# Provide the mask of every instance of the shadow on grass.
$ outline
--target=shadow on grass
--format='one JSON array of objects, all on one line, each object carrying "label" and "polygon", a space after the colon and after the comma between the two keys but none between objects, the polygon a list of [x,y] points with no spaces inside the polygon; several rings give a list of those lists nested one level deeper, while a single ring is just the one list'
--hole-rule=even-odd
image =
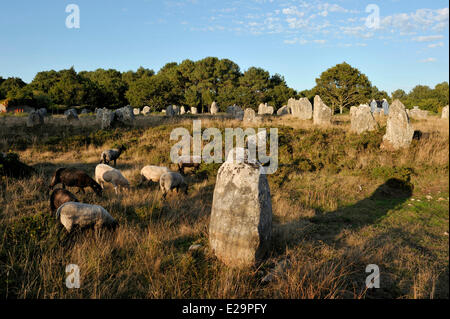
[{"label": "shadow on grass", "polygon": [[[274,226],[274,244],[273,251],[276,253],[282,253],[286,247],[293,247],[303,240],[320,240],[330,243],[337,243],[337,237],[343,230],[347,229],[356,230],[368,225],[375,224],[387,214],[391,210],[402,204],[410,198],[412,194],[413,186],[408,182],[393,178],[389,180],[377,188],[371,196],[360,201],[353,205],[340,208],[333,212],[328,212],[316,211],[316,216],[309,218],[301,218],[295,221],[288,223]],[[282,234],[288,234],[291,236],[286,236]],[[306,232],[304,228],[308,228]]]}]

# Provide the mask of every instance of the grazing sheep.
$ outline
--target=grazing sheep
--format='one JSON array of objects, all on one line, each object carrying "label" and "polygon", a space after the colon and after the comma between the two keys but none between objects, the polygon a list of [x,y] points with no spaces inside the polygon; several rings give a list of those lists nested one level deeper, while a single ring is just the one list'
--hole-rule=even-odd
[{"label": "grazing sheep", "polygon": [[50,208],[52,212],[54,212],[61,206],[65,203],[68,202],[78,202],[78,199],[70,192],[64,189],[57,189],[52,192],[52,193],[50,197]]},{"label": "grazing sheep", "polygon": [[176,188],[177,194],[181,188],[184,192],[186,195],[188,191],[188,186],[183,177],[180,173],[174,172],[168,172],[161,175],[160,180],[160,188],[163,193],[163,198],[166,198],[167,193],[172,190]]},{"label": "grazing sheep", "polygon": [[187,167],[194,167],[194,170],[197,170],[200,166],[201,160],[201,156],[181,156],[178,161],[178,171],[184,175],[184,169]]},{"label": "grazing sheep", "polygon": [[112,229],[116,228],[118,224],[116,220],[101,206],[87,204],[75,202],[68,202],[59,207],[56,213],[56,219],[59,219],[61,223],[66,229],[70,233],[75,227],[79,227],[81,229],[88,227],[93,227],[97,229],[104,227]]},{"label": "grazing sheep", "polygon": [[62,184],[62,188],[65,189],[66,186],[71,187],[78,187],[81,192],[84,193],[84,188],[91,187],[94,192],[99,196],[103,195],[102,194],[102,189],[98,183],[97,183],[82,170],[77,169],[73,168],[58,168],[54,174],[51,184],[49,188],[51,189],[55,186],[60,183]]},{"label": "grazing sheep", "polygon": [[122,146],[118,149],[112,149],[103,151],[101,155],[101,159],[100,164],[102,163],[105,164],[109,164],[112,160],[114,163],[114,167],[116,167],[116,162],[117,160],[120,156],[126,149],[124,146]]},{"label": "grazing sheep", "polygon": [[159,183],[161,175],[170,171],[167,167],[153,166],[145,166],[141,171],[141,173],[142,181],[146,180],[151,181],[158,183]]},{"label": "grazing sheep", "polygon": [[130,185],[128,180],[124,177],[120,171],[112,167],[105,164],[98,164],[95,170],[95,175],[96,181],[100,184],[103,189],[105,182],[111,183],[114,187],[115,193],[118,194],[118,188],[123,188],[121,187],[129,188]]}]

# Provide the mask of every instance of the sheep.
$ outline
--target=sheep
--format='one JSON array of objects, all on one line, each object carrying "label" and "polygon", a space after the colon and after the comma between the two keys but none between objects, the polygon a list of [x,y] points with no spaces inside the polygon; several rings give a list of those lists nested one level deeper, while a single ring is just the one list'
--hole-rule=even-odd
[{"label": "sheep", "polygon": [[88,227],[93,227],[97,229],[104,227],[111,229],[115,229],[118,225],[117,221],[101,206],[87,204],[75,202],[68,202],[60,206],[56,212],[56,217],[66,229],[70,233],[73,229],[77,227],[81,229]]},{"label": "sheep", "polygon": [[125,187],[126,189],[130,187],[129,181],[124,177],[120,171],[112,167],[105,164],[98,164],[95,170],[95,175],[96,181],[100,184],[103,189],[105,182],[111,183],[114,187],[115,193],[118,194],[118,188]]},{"label": "sheep", "polygon": [[50,208],[52,212],[54,212],[61,206],[65,203],[68,202],[78,202],[78,199],[70,192],[64,189],[59,188],[53,191],[50,197]]},{"label": "sheep", "polygon": [[120,156],[126,149],[123,145],[118,149],[114,149],[106,150],[102,152],[101,157],[100,164],[109,164],[112,160],[114,163],[114,167],[116,167],[116,162],[117,160]]},{"label": "sheep", "polygon": [[200,166],[201,160],[201,156],[181,156],[178,161],[178,171],[184,175],[184,169],[187,167],[194,167],[194,170],[197,170]]},{"label": "sheep", "polygon": [[145,166],[141,171],[141,178],[142,182],[146,180],[156,182],[154,183],[159,183],[161,175],[165,173],[170,171],[167,167],[153,166]]},{"label": "sheep", "polygon": [[188,189],[188,186],[183,177],[180,173],[174,172],[168,172],[163,174],[162,174],[160,178],[160,188],[163,193],[163,198],[165,199],[168,192],[176,188],[177,194],[181,188],[182,189],[187,196]]},{"label": "sheep", "polygon": [[50,191],[55,186],[60,183],[62,184],[62,188],[65,189],[66,186],[71,187],[78,187],[80,192],[84,193],[84,188],[89,187],[99,196],[102,196],[102,189],[98,183],[97,183],[82,170],[77,169],[73,168],[58,168],[55,172],[51,183],[49,187]]}]

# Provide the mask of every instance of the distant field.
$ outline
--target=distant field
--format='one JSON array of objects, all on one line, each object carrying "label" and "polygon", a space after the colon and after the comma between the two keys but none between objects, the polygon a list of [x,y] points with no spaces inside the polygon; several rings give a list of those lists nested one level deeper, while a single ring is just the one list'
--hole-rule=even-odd
[{"label": "distant field", "polygon": [[[358,135],[349,132],[350,120],[346,115],[336,117],[333,125],[327,128],[316,128],[310,122],[287,118],[268,117],[259,127],[279,127],[279,170],[269,177],[274,218],[274,232],[270,253],[265,262],[255,268],[240,270],[229,269],[216,259],[208,245],[208,225],[216,176],[219,164],[202,164],[198,172],[186,175],[191,189],[187,196],[172,194],[163,201],[157,184],[139,185],[139,172],[144,165],[171,165],[169,157],[170,148],[175,142],[168,139],[173,128],[182,126],[192,130],[192,116],[169,120],[160,116],[138,116],[134,127],[100,131],[93,115],[82,116],[79,123],[68,125],[62,116],[47,119],[44,128],[26,128],[26,116],[0,116],[0,151],[13,151],[19,154],[22,161],[35,168],[39,174],[28,180],[4,179],[0,192],[0,297],[5,298],[449,298],[449,122],[432,116],[428,121],[413,121],[414,128],[426,133],[421,141],[414,140],[409,149],[393,152],[380,150],[384,127],[375,132]],[[131,190],[118,195],[109,187],[100,199],[90,190],[85,194],[76,194],[80,201],[104,206],[121,225],[115,233],[89,231],[69,236],[50,213],[47,189],[52,174],[58,167],[71,166],[85,169],[92,177],[103,149],[126,144],[128,149],[118,161],[118,167],[131,182]],[[65,285],[65,266],[76,263],[81,269],[81,288],[69,290]],[[262,284],[261,280],[276,263],[288,257],[292,265],[284,274],[269,284]],[[381,272],[380,289],[372,290],[365,289],[366,268],[370,264],[378,265]],[[223,128],[241,126],[243,122],[200,115],[203,128],[212,127]],[[384,190],[385,183],[393,177],[413,185],[412,192],[389,193]],[[187,250],[193,244],[201,244],[202,248],[194,253]]]}]

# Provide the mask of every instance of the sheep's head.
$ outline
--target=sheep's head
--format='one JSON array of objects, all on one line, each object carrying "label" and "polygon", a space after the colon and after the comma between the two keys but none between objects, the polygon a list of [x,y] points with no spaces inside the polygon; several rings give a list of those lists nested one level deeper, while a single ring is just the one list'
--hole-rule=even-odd
[{"label": "sheep's head", "polygon": [[98,183],[94,183],[92,186],[93,189],[97,196],[101,197],[102,195],[102,191],[103,191],[101,187]]}]

